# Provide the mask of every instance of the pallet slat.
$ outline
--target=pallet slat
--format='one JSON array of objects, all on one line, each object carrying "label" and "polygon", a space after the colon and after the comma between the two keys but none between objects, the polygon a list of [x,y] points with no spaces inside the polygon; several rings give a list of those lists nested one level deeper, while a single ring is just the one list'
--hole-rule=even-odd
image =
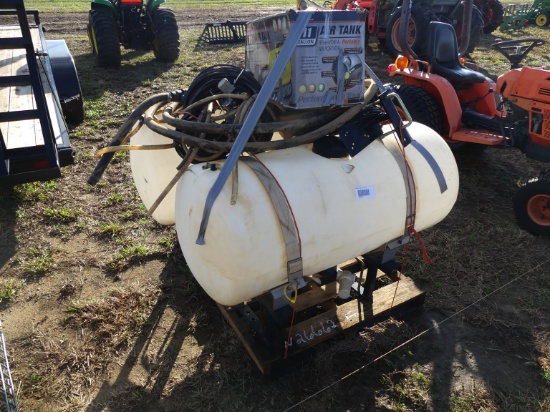
[{"label": "pallet slat", "polygon": [[[376,320],[387,315],[398,313],[409,307],[419,307],[423,302],[426,293],[418,288],[412,279],[401,275],[399,282],[390,283],[375,290],[372,295],[372,302],[356,298],[341,302],[337,298],[337,281],[321,287],[310,281],[305,292],[299,294],[296,304],[296,322],[290,329],[290,325],[276,325],[277,331],[269,334],[269,345],[265,344],[266,336],[260,339],[259,334],[242,314],[244,307],[228,307],[218,304],[219,309],[236,333],[249,355],[263,374],[269,374],[274,366],[278,366],[293,359],[298,354],[305,353],[316,345],[333,337],[352,327]],[[247,304],[245,310],[253,310],[255,301],[265,303],[256,305],[257,309],[253,316],[271,324],[271,330],[281,316],[266,310],[265,295]],[[292,333],[287,345],[289,328]],[[286,307],[287,315],[292,311]],[[284,360],[285,352],[289,358]]]}]

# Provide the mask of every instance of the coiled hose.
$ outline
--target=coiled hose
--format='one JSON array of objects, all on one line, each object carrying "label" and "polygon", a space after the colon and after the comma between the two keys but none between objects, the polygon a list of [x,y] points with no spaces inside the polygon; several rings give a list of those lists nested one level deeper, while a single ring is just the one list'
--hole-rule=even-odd
[{"label": "coiled hose", "polygon": [[[228,153],[233,145],[232,140],[239,131],[249,108],[261,86],[250,73],[232,65],[216,65],[203,70],[193,81],[185,93],[181,91],[154,95],[142,102],[131,114],[108,145],[110,149],[127,150],[127,146],[120,146],[143,125],[155,132],[174,141],[184,153],[178,150],[182,157],[192,148],[199,148],[197,159],[204,157],[204,153]],[[257,152],[290,148],[310,143],[324,136],[333,133],[360,113],[378,90],[372,81],[365,94],[365,103],[347,108],[334,108],[318,114],[308,114],[297,119],[285,121],[276,121],[277,114],[285,111],[284,107],[271,100],[254,129],[254,138],[244,146],[244,151]],[[115,154],[109,150],[101,154],[101,158],[89,178],[88,183],[95,186]],[[206,108],[214,102],[220,103],[230,101],[223,115],[211,116],[210,122],[199,121]],[[233,87],[230,93],[214,93],[225,78]],[[281,140],[270,140],[274,131],[295,137]]]}]

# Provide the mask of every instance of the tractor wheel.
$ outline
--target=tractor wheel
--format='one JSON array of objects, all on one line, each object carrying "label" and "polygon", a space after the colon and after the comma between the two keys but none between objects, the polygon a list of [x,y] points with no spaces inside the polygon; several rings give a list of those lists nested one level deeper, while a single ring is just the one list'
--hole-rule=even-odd
[{"label": "tractor wheel", "polygon": [[550,236],[550,173],[548,173],[530,181],[519,189],[514,198],[513,203],[514,211],[517,220],[520,227],[535,235],[541,236]]},{"label": "tractor wheel", "polygon": [[99,8],[89,11],[89,18],[88,33],[93,52],[97,55],[97,59],[99,67],[116,67],[120,66],[121,58],[120,45],[116,23],[113,13],[107,9]]},{"label": "tractor wheel", "polygon": [[[431,128],[439,134],[442,134],[442,118],[440,109],[435,99],[426,91],[420,87],[409,85],[394,85],[394,90],[399,96],[405,105],[411,116],[412,120],[423,124]],[[404,114],[398,106],[398,110],[404,119],[405,118]]]},{"label": "tractor wheel", "polygon": [[[427,45],[427,37],[429,20],[419,5],[415,4],[411,7],[411,12],[407,34],[407,40],[409,45],[416,54],[420,56],[424,56]],[[400,54],[403,54],[399,41],[399,36],[401,20],[401,13],[402,7],[397,7],[390,17],[386,29],[386,40],[385,45],[391,55],[395,57]]]},{"label": "tractor wheel", "polygon": [[499,28],[503,21],[503,14],[504,12],[502,4],[499,0],[493,0],[492,1],[478,2],[483,3],[478,5],[476,1],[476,5],[480,10],[482,14],[483,22],[483,34],[489,34]]},{"label": "tractor wheel", "polygon": [[[441,110],[433,96],[423,89],[417,86],[409,85],[396,85],[394,90],[399,96],[405,105],[411,116],[412,120],[423,124],[431,128],[439,134],[443,135],[443,127]],[[470,143],[453,141],[443,137],[451,150],[456,156],[463,155],[475,155],[483,152],[487,146],[483,145]],[[400,108],[397,108],[403,119],[407,118]]]},{"label": "tractor wheel", "polygon": [[153,41],[153,49],[155,57],[158,61],[167,62],[173,62],[179,57],[180,45],[178,28],[175,16],[171,9],[161,8],[157,8],[153,13],[153,26],[155,33],[155,37]]},{"label": "tractor wheel", "polygon": [[93,34],[91,23],[91,17],[89,14],[89,22],[87,25],[87,33],[89,42],[92,49],[92,53],[97,55],[97,51],[95,45],[95,40]]},{"label": "tractor wheel", "polygon": [[[483,32],[483,19],[481,11],[475,6],[473,6],[472,14],[471,18],[470,37],[468,46],[466,54],[470,54],[480,43]],[[457,36],[458,43],[460,44],[461,38],[462,29],[462,25],[464,10],[463,5],[457,9],[456,15],[458,21],[455,29]]]},{"label": "tractor wheel", "polygon": [[549,17],[549,13],[545,12],[539,12],[541,13],[537,14],[534,20],[536,26],[539,27],[545,27],[549,25],[550,21]]}]

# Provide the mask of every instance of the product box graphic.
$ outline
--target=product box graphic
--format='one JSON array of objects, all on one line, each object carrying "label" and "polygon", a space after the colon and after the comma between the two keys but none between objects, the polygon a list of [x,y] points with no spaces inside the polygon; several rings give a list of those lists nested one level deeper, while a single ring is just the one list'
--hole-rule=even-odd
[{"label": "product box graphic", "polygon": [[[295,49],[271,98],[286,106],[296,108],[308,108],[359,104],[363,101],[364,85],[364,67],[365,13],[352,11],[306,11],[298,13],[310,13],[311,17],[300,37]],[[297,17],[297,12],[291,11],[255,20],[247,24],[246,45],[246,69],[253,73],[256,79],[262,84],[273,65]]]}]

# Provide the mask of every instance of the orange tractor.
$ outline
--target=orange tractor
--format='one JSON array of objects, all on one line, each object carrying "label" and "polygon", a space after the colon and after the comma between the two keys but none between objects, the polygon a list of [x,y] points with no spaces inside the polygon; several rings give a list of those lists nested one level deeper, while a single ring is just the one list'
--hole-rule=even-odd
[{"label": "orange tractor", "polygon": [[[489,146],[518,148],[530,158],[544,162],[550,162],[550,71],[543,68],[521,67],[520,63],[534,47],[542,45],[545,41],[538,39],[510,40],[496,43],[491,46],[504,55],[511,62],[511,70],[497,78],[496,83],[479,72],[465,66],[459,56],[465,52],[465,46],[458,47],[457,37],[452,26],[441,22],[431,22],[429,29],[427,61],[420,61],[406,43],[405,33],[402,33],[402,44],[407,56],[400,56],[387,68],[390,76],[402,76],[404,85],[393,85],[394,90],[402,100],[410,118],[425,124],[437,131],[453,149],[460,149],[466,146],[482,148]],[[514,211],[520,226],[534,234],[550,236],[550,169],[519,189],[514,199]],[[403,12],[405,22],[410,5],[405,4]],[[466,2],[466,13],[471,6],[471,0]]]}]

